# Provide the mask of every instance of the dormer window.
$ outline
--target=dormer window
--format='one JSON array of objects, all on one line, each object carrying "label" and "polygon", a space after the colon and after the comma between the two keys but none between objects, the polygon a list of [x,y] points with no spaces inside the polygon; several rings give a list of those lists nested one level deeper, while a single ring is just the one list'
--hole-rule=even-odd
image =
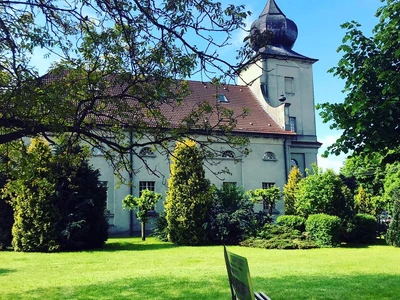
[{"label": "dormer window", "polygon": [[141,157],[155,157],[154,151],[149,147],[145,147],[140,150],[139,155]]},{"label": "dormer window", "polygon": [[229,103],[229,101],[225,95],[223,94],[217,94],[218,101],[222,103]]}]

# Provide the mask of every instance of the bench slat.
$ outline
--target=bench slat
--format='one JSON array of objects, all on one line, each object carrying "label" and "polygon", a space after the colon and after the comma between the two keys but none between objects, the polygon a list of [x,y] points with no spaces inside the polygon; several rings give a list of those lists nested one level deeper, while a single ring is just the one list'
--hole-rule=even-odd
[{"label": "bench slat", "polygon": [[265,293],[261,292],[256,292],[254,293],[255,299],[256,300],[271,300]]}]

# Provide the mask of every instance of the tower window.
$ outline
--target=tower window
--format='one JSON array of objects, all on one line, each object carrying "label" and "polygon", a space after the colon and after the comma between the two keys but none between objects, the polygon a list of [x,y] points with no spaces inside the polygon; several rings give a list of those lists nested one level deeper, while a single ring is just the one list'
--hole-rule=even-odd
[{"label": "tower window", "polygon": [[285,90],[285,94],[293,94],[295,93],[294,84],[294,78],[292,77],[285,77],[284,80]]},{"label": "tower window", "polygon": [[289,121],[290,129],[292,132],[297,132],[296,119],[295,117],[289,117]]}]

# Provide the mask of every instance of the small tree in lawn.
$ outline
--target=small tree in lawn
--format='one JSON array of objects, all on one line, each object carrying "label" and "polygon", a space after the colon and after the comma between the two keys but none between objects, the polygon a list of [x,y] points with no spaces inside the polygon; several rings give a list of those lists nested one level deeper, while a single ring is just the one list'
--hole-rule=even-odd
[{"label": "small tree in lawn", "polygon": [[203,158],[195,142],[191,140],[187,140],[177,143],[172,158],[171,175],[168,181],[168,190],[165,204],[166,216],[168,224],[168,239],[173,242],[178,244],[193,245],[199,245],[206,243],[206,231],[203,226],[206,221],[206,217],[209,211],[212,202],[213,192],[209,180],[205,178],[205,173],[203,167]]},{"label": "small tree in lawn", "polygon": [[362,185],[359,186],[357,195],[355,197],[355,208],[358,213],[366,214],[375,215],[375,208],[374,203],[373,203],[369,194],[367,194]]},{"label": "small tree in lawn", "polygon": [[263,202],[263,206],[268,208],[268,213],[270,217],[272,214],[272,210],[275,206],[275,203],[280,199],[281,195],[281,193],[278,187],[274,186],[266,189],[262,189],[251,190],[248,192],[249,196],[249,198],[253,203],[257,203],[261,201]]},{"label": "small tree in lawn", "polygon": [[145,234],[146,227],[146,223],[148,223],[148,212],[153,209],[156,204],[163,196],[147,189],[142,191],[140,197],[134,197],[131,195],[127,195],[123,200],[123,207],[128,209],[133,210],[137,209],[136,215],[138,219],[141,223],[141,236],[143,241],[145,241],[146,233]]},{"label": "small tree in lawn", "polygon": [[297,195],[299,189],[298,184],[302,178],[302,174],[297,166],[294,166],[291,170],[289,174],[287,183],[285,185],[283,190],[285,209],[285,214],[288,215],[292,215],[296,213],[295,206],[296,195]]}]

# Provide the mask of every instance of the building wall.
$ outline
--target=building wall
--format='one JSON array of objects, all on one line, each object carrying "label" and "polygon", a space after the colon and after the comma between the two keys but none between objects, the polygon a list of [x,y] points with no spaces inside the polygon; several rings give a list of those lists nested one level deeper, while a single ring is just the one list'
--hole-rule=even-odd
[{"label": "building wall", "polygon": [[[217,186],[222,186],[224,182],[233,182],[247,190],[262,188],[263,183],[274,184],[282,190],[286,181],[288,166],[288,155],[284,152],[286,141],[282,138],[250,137],[250,153],[246,156],[241,156],[238,152],[233,149],[228,148],[223,144],[216,144],[212,146],[217,150],[230,150],[235,152],[235,158],[231,158],[221,157],[205,163],[205,170],[206,176],[211,182]],[[91,162],[96,168],[100,169],[101,175],[100,180],[107,182],[108,190],[107,208],[109,211],[109,216],[110,232],[116,234],[128,234],[130,230],[131,215],[129,211],[122,208],[122,199],[131,192],[129,185],[124,184],[120,184],[118,178],[114,175],[112,167],[106,162],[102,156],[94,156]],[[133,186],[132,190],[134,196],[139,196],[139,187],[141,181],[154,182],[155,186],[155,191],[161,194],[163,198],[156,206],[155,211],[159,213],[163,211],[163,204],[166,195],[170,166],[170,161],[166,155],[155,151],[155,155],[144,158],[148,166],[154,173],[149,170],[141,159],[136,156],[133,157],[133,166],[137,171],[133,178]],[[133,212],[133,231],[140,232],[140,224]],[[277,203],[276,209],[283,215],[284,207],[283,199]],[[262,204],[254,206],[256,211],[262,210]],[[227,167],[230,173],[219,173]],[[123,177],[130,178],[126,172]]]}]

